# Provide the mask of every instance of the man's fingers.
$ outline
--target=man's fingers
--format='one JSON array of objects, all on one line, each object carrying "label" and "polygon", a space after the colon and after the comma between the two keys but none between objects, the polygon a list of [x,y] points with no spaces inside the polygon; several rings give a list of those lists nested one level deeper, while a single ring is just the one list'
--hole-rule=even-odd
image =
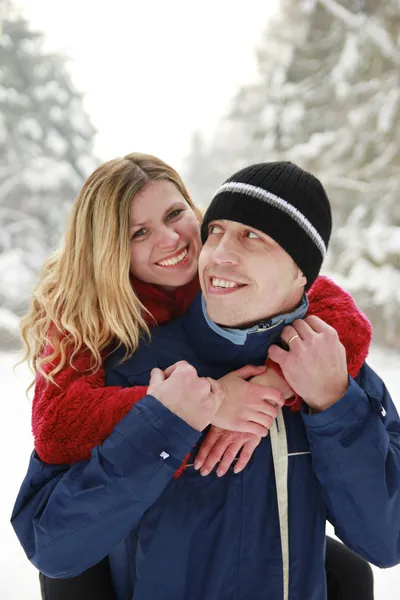
[{"label": "man's fingers", "polygon": [[256,436],[253,440],[250,440],[244,444],[238,459],[234,468],[234,471],[236,474],[242,471],[247,465],[254,451],[259,444],[262,439]]},{"label": "man's fingers", "polygon": [[183,372],[183,371],[196,373],[197,375],[196,369],[186,361],[179,361],[174,364],[168,367],[164,370],[164,373],[167,378],[171,376],[175,371],[178,371]]},{"label": "man's fingers", "polygon": [[150,374],[150,378],[149,385],[157,385],[165,381],[165,377],[164,373],[161,369],[157,368],[153,368]]},{"label": "man's fingers", "polygon": [[268,351],[268,357],[281,366],[286,362],[289,353],[278,346],[276,345],[271,345]]},{"label": "man's fingers", "polygon": [[234,461],[239,451],[243,445],[243,440],[237,440],[236,442],[232,442],[226,449],[221,459],[216,472],[217,476],[221,477],[225,475]]},{"label": "man's fingers", "polygon": [[310,315],[305,318],[305,322],[317,333],[321,333],[328,330],[333,329],[333,328],[324,321],[318,317],[314,315]]},{"label": "man's fingers", "polygon": [[247,365],[233,372],[235,375],[244,379],[248,379],[255,376],[259,375],[265,372],[266,368],[267,368],[266,365],[257,366],[251,365]]},{"label": "man's fingers", "polygon": [[166,378],[170,377],[173,372],[175,371],[176,367],[175,363],[174,365],[169,366],[168,368],[164,370],[164,373]]},{"label": "man's fingers", "polygon": [[281,334],[281,338],[289,347],[289,349],[294,348],[296,344],[301,344],[302,340],[300,335],[298,331],[291,325],[287,325],[283,330]]},{"label": "man's fingers", "polygon": [[[306,342],[312,338],[316,336],[316,332],[305,320],[299,319],[293,322],[293,328],[301,338],[302,340]],[[296,341],[293,341],[293,348]]]},{"label": "man's fingers", "polygon": [[204,378],[209,382],[210,388],[210,394],[215,395],[213,396],[221,397],[221,400],[224,396],[224,390],[223,386],[220,382],[209,377],[206,377],[208,378]]}]

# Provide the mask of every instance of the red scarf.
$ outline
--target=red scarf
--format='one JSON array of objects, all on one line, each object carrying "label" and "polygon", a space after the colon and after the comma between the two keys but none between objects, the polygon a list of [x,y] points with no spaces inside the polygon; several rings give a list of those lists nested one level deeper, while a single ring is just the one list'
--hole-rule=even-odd
[{"label": "red scarf", "polygon": [[197,276],[189,283],[174,290],[170,291],[164,289],[159,286],[146,283],[131,275],[131,281],[132,287],[139,299],[149,312],[144,315],[146,322],[151,326],[156,326],[170,321],[180,316],[188,309],[195,297],[200,291],[199,281]]}]

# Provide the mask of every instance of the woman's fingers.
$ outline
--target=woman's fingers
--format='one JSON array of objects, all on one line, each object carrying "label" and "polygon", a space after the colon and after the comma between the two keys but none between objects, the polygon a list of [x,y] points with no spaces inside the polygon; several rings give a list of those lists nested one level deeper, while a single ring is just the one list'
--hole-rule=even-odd
[{"label": "woman's fingers", "polygon": [[229,446],[230,442],[229,438],[235,436],[231,432],[226,436],[221,433],[218,440],[209,452],[207,457],[204,462],[200,470],[201,475],[205,476],[212,472],[212,471],[216,465],[220,460]]},{"label": "woman's fingers", "polygon": [[261,437],[253,434],[232,432],[212,427],[204,440],[195,460],[194,467],[200,470],[201,476],[206,476],[211,473],[218,463],[217,474],[220,477],[225,475],[240,453],[235,466],[235,474],[244,469],[248,463],[255,449],[260,443]]},{"label": "woman's fingers", "polygon": [[243,441],[244,440],[240,439],[230,443],[228,447],[224,451],[219,464],[216,472],[218,477],[221,477],[225,475],[234,461],[238,453],[243,445]]},{"label": "woman's fingers", "polygon": [[212,426],[203,441],[194,461],[194,467],[197,471],[202,467],[210,452],[216,443],[220,438],[223,431],[219,428]]},{"label": "woman's fingers", "polygon": [[268,366],[264,365],[258,366],[251,365],[247,365],[235,371],[233,371],[233,374],[246,380],[250,378],[250,377],[254,377],[262,374],[266,372]]},{"label": "woman's fingers", "polygon": [[261,441],[260,437],[255,436],[254,438],[246,442],[243,446],[238,459],[234,468],[234,472],[237,473],[241,472],[247,465],[254,451]]},{"label": "woman's fingers", "polygon": [[276,406],[281,407],[285,404],[285,399],[283,394],[281,390],[274,387],[268,387],[263,385],[255,384],[251,384],[254,386],[251,390],[255,398],[260,398],[264,401]]}]

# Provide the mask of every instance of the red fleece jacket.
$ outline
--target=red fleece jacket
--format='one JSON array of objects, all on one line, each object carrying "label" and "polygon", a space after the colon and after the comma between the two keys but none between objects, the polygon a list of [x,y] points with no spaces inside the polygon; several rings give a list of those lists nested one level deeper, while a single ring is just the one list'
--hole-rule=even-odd
[{"label": "red fleece jacket", "polygon": [[[147,392],[147,387],[139,386],[132,388],[104,387],[104,369],[94,374],[88,373],[90,357],[88,351],[83,351],[74,359],[74,368],[68,365],[54,377],[57,385],[47,384],[42,376],[37,376],[32,413],[32,428],[37,453],[43,461],[52,464],[66,463],[71,464],[90,457],[91,450],[109,436],[114,427]],[[371,325],[355,304],[351,296],[327,278],[320,276],[308,293],[309,303],[308,315],[318,316],[337,330],[341,341],[346,349],[349,375],[356,376],[368,353],[372,334]],[[134,289],[159,325],[181,315],[189,306],[199,289],[197,280],[171,293],[136,280],[133,281]],[[302,400],[298,398],[290,403],[292,410],[299,410]],[[154,325],[154,320],[149,318],[149,324]]]}]

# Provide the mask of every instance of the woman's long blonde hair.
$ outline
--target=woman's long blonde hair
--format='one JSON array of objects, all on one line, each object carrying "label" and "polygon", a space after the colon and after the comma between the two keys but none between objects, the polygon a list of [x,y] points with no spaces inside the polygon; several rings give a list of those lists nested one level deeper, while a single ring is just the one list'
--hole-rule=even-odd
[{"label": "woman's long blonde hair", "polygon": [[131,205],[132,199],[150,181],[168,180],[174,183],[201,222],[201,212],[195,207],[181,179],[175,170],[159,159],[150,155],[133,153],[121,158],[114,159],[100,166],[86,181],[76,199],[68,222],[62,247],[49,258],[40,272],[39,280],[32,294],[29,312],[21,321],[21,333],[25,348],[25,353],[22,361],[27,360],[35,376],[40,372],[46,380],[54,382],[53,376],[63,369],[67,361],[73,366],[73,360],[77,353],[85,348],[91,355],[91,369],[95,372],[101,367],[103,351],[116,339],[127,348],[127,357],[134,352],[143,333],[150,334],[143,316],[145,309],[133,291],[130,280],[130,243],[129,236]]}]

